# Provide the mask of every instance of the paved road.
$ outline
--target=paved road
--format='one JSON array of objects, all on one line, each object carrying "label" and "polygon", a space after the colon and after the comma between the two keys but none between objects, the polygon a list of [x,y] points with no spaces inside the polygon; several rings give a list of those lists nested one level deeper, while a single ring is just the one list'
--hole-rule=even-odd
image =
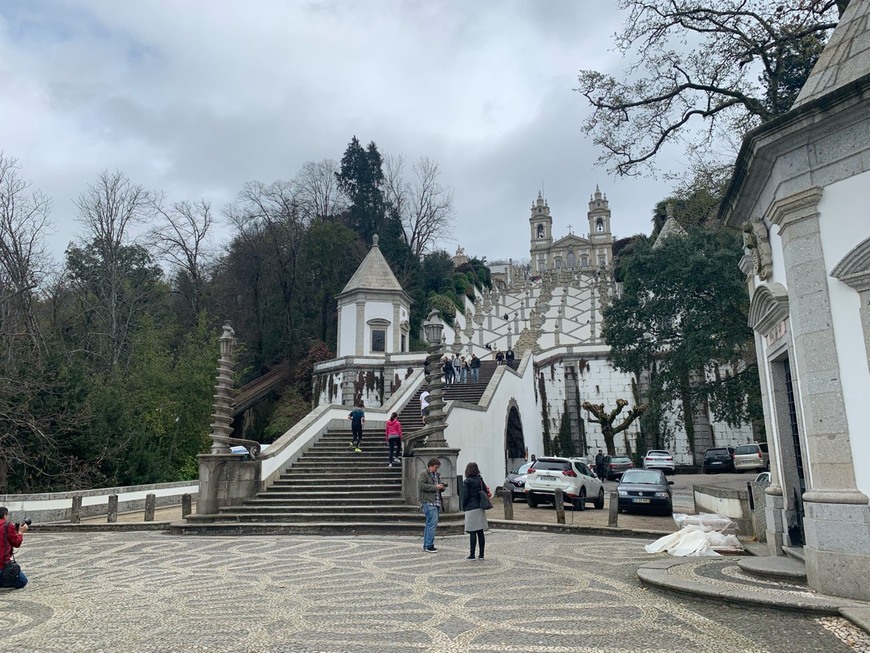
[{"label": "paved road", "polygon": [[843,620],[747,608],[666,595],[640,587],[634,571],[648,557],[638,540],[539,533],[490,532],[486,561],[466,561],[466,537],[438,538],[439,554],[423,554],[417,538],[333,537],[176,538],[156,533],[29,534],[18,558],[32,582],[21,591],[0,590],[0,621],[6,650],[24,653],[155,653],[183,652],[259,653],[362,652],[391,653],[651,651],[734,652],[745,651],[846,653],[853,650],[832,633],[832,628],[850,628]]}]

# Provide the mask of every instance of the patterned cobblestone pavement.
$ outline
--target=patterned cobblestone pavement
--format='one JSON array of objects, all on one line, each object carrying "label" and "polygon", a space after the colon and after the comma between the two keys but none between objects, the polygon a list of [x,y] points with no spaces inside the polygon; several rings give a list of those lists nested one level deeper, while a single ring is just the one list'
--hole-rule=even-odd
[{"label": "patterned cobblestone pavement", "polygon": [[670,651],[847,652],[861,650],[849,638],[854,629],[844,620],[675,597],[642,588],[634,573],[648,559],[641,540],[499,531],[487,534],[487,560],[465,561],[467,540],[463,537],[438,538],[439,553],[424,554],[419,539],[376,537],[320,538],[308,537],[180,538],[150,532],[28,535],[18,558],[31,582],[21,591],[0,590],[0,624],[7,650],[38,653],[162,653],[177,652],[278,653],[343,652],[412,653],[505,652]]}]

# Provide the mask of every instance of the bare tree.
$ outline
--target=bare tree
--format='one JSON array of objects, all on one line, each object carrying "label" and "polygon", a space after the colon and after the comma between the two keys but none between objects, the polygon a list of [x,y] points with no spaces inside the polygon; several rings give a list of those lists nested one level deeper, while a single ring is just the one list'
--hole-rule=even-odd
[{"label": "bare tree", "polygon": [[20,167],[17,160],[0,153],[0,337],[3,343],[2,350],[7,362],[11,362],[17,351],[16,342],[25,339],[38,359],[40,354],[40,327],[34,311],[35,292],[43,278],[48,258],[45,251],[44,240],[50,224],[51,201],[38,190],[30,190],[31,184],[19,176]]},{"label": "bare tree", "polygon": [[403,156],[386,155],[384,164],[385,172],[384,191],[391,210],[400,218],[406,242],[415,256],[419,258],[433,249],[440,239],[447,235],[452,224],[454,215],[453,200],[453,189],[442,185],[439,180],[441,174],[438,164],[427,157],[422,157],[412,165],[409,179],[405,175],[405,161]]},{"label": "bare tree", "polygon": [[184,295],[190,306],[195,320],[201,308],[208,267],[212,255],[208,241],[209,233],[215,222],[210,203],[203,199],[193,203],[185,201],[177,202],[167,206],[162,195],[156,195],[151,198],[151,205],[154,211],[163,221],[149,233],[159,254],[176,269],[187,282],[179,291]]},{"label": "bare tree", "polygon": [[145,220],[151,209],[150,195],[142,186],[134,184],[122,173],[103,171],[98,178],[76,201],[80,221],[86,229],[81,246],[71,246],[67,251],[68,274],[77,288],[77,297],[82,307],[86,331],[96,342],[90,353],[102,357],[112,370],[121,362],[121,355],[127,351],[130,336],[145,305],[152,299],[154,284],[161,275],[147,250],[134,242],[130,232],[132,227]]},{"label": "bare tree", "polygon": [[304,163],[294,182],[298,190],[298,200],[301,209],[308,219],[324,218],[336,215],[347,209],[349,205],[347,199],[340,190],[336,176],[340,171],[340,165],[334,160],[328,158],[318,162],[309,161]]},{"label": "bare tree", "polygon": [[[803,0],[789,4],[756,0],[619,0],[618,7],[628,12],[624,28],[615,37],[617,50],[630,62],[626,71],[616,77],[593,70],[581,70],[578,89],[595,109],[582,128],[604,152],[598,159],[623,176],[653,170],[653,158],[665,144],[685,139],[692,147],[708,148],[722,133],[735,132],[742,136],[746,131],[788,110],[821,51],[829,31],[835,27],[849,0]],[[703,128],[699,135],[689,136],[691,129]]]},{"label": "bare tree", "polygon": [[[269,258],[253,268],[259,271],[257,278],[250,281],[259,285],[261,273],[273,275],[281,293],[281,305],[284,323],[283,335],[287,348],[294,341],[295,325],[294,303],[297,286],[298,262],[305,230],[310,221],[303,210],[298,186],[290,182],[275,182],[269,185],[258,182],[248,182],[240,193],[236,202],[225,209],[225,215],[238,231],[237,243],[245,248],[250,256],[259,258],[261,251]],[[263,307],[257,302],[256,310],[261,312]],[[251,292],[259,292],[259,287],[252,287]],[[262,319],[260,326],[262,332]]]}]

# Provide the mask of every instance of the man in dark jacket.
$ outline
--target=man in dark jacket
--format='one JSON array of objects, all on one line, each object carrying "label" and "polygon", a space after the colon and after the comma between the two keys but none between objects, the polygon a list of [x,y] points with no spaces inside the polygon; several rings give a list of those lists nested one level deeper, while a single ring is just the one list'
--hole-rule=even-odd
[{"label": "man in dark jacket", "polygon": [[417,478],[417,484],[418,494],[422,509],[426,517],[423,546],[424,551],[434,554],[438,550],[434,545],[435,535],[442,503],[441,493],[445,488],[438,471],[441,464],[438,458],[431,458],[427,464],[427,469],[421,472]]},{"label": "man in dark jacket", "polygon": [[[8,518],[8,509],[4,507],[0,507],[0,560],[3,568],[12,558],[13,548],[19,548],[23,541],[23,534],[27,532],[28,528],[28,524],[23,524],[17,530]],[[8,585],[16,590],[22,588],[27,584],[28,580],[22,571],[13,585]]]},{"label": "man in dark jacket", "polygon": [[605,458],[603,452],[600,448],[595,458],[595,466],[596,474],[599,478],[603,480],[605,476],[606,471],[604,462]]},{"label": "man in dark jacket", "polygon": [[473,384],[479,382],[479,372],[481,367],[481,363],[480,359],[475,355],[477,354],[472,353],[471,358],[470,367],[472,379]]}]

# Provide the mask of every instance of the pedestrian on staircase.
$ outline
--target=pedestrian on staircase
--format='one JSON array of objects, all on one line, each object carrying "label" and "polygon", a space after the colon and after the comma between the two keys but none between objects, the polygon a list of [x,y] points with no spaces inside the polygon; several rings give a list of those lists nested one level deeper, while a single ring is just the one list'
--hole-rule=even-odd
[{"label": "pedestrian on staircase", "polygon": [[386,437],[389,448],[389,467],[393,466],[394,460],[398,459],[400,455],[401,441],[403,435],[400,421],[398,419],[398,414],[393,412],[386,424]]},{"label": "pedestrian on staircase", "polygon": [[351,421],[352,439],[350,447],[357,453],[361,453],[361,444],[363,432],[363,426],[365,422],[365,415],[363,403],[361,401],[357,407],[348,415],[348,419]]},{"label": "pedestrian on staircase", "polygon": [[429,412],[429,399],[430,394],[429,390],[425,390],[420,394],[421,418],[424,425],[427,421],[427,416]]},{"label": "pedestrian on staircase", "polygon": [[481,363],[480,359],[473,352],[471,355],[470,369],[473,383],[479,383],[479,372],[481,367]]},{"label": "pedestrian on staircase", "polygon": [[454,354],[452,358],[453,372],[453,383],[459,383],[461,376],[461,361],[458,355]]},{"label": "pedestrian on staircase", "polygon": [[436,553],[437,549],[434,544],[439,515],[442,505],[442,492],[445,488],[438,471],[442,462],[437,458],[433,458],[428,461],[426,470],[421,471],[417,478],[417,486],[419,499],[421,503],[421,508],[426,517],[423,542],[423,551],[431,553]]},{"label": "pedestrian on staircase", "polygon": [[462,509],[464,513],[464,529],[469,535],[470,552],[467,560],[475,560],[477,549],[479,551],[478,559],[484,560],[485,538],[484,532],[488,525],[485,509],[481,505],[480,492],[484,492],[491,497],[491,492],[482,479],[478,464],[470,461],[466,467],[463,485]]},{"label": "pedestrian on staircase", "polygon": [[452,362],[448,356],[443,357],[443,370],[445,378],[445,385],[453,384],[454,378],[454,370]]},{"label": "pedestrian on staircase", "polygon": [[467,385],[470,370],[469,365],[465,357],[463,355],[460,359],[460,378],[462,383]]}]

